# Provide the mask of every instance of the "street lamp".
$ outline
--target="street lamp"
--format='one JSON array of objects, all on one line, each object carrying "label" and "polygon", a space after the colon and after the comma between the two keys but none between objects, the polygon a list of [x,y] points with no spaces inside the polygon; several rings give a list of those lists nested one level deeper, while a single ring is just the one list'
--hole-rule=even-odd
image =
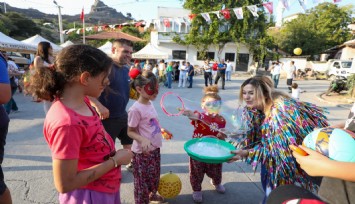
[{"label": "street lamp", "polygon": [[60,43],[63,44],[64,42],[63,32],[62,21],[61,8],[64,8],[60,6],[60,4],[59,6],[55,0],[52,2],[57,6],[59,11],[58,14],[59,27],[60,39]]}]

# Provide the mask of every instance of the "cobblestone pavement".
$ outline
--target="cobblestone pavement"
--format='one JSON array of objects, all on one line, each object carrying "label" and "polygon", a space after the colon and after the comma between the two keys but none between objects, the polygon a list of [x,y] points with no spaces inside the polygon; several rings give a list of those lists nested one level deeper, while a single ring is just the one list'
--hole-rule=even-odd
[{"label": "cobblestone pavement", "polygon": [[[42,130],[44,117],[43,104],[31,102],[31,97],[26,97],[21,94],[17,93],[15,99],[19,107],[19,112],[10,114],[11,122],[5,150],[5,158],[2,166],[5,173],[6,182],[11,192],[14,204],[47,203],[58,203],[57,194],[53,183],[50,151],[43,137]],[[166,201],[173,204],[184,204],[193,203],[191,196],[192,190],[189,182],[188,165],[188,157],[183,148],[184,143],[191,138],[192,128],[188,119],[182,116],[176,117],[168,117],[161,110],[159,103],[161,94],[172,91],[182,96],[186,106],[192,109],[199,108],[199,102],[202,95],[203,80],[201,76],[195,77],[193,88],[178,88],[175,82],[171,90],[161,87],[160,94],[154,104],[158,112],[161,125],[171,131],[175,135],[173,140],[163,142],[162,152],[162,174],[172,171],[178,175],[182,181],[183,187],[179,196]],[[205,177],[203,184],[203,191],[204,203],[247,204],[259,203],[263,196],[263,192],[259,180],[259,173],[254,173],[251,167],[242,162],[223,165],[223,183],[227,189],[224,195],[216,193],[209,183],[209,178]],[[342,122],[347,117],[348,109],[319,101],[316,96],[328,87],[329,81],[317,81],[298,81],[299,85],[302,89],[308,91],[301,95],[301,100],[312,102],[327,108],[330,113],[329,118],[332,123]],[[226,81],[226,90],[219,90],[223,101],[222,113],[226,118],[236,105],[240,85],[247,78],[235,78],[231,81]],[[121,203],[129,204],[133,203],[133,176],[123,166],[122,170]],[[285,80],[280,80],[280,90],[287,91]],[[121,148],[120,144],[116,143],[117,148]],[[174,105],[178,107],[178,101]]]}]

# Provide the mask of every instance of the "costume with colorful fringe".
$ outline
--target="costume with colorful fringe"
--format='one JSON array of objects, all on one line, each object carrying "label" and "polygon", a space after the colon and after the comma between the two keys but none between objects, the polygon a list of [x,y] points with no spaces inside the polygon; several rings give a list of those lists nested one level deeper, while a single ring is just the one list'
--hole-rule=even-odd
[{"label": "costume with colorful fringe", "polygon": [[275,103],[271,106],[269,115],[267,116],[259,110],[247,108],[245,110],[245,116],[251,129],[248,132],[245,149],[249,149],[249,154],[246,162],[252,165],[255,171],[259,162],[265,166],[268,173],[267,178],[267,185],[272,189],[278,186],[288,184],[299,184],[303,187],[310,190],[316,190],[317,186],[312,183],[306,176],[306,173],[300,168],[292,154],[292,152],[289,147],[290,144],[301,144],[304,138],[316,128],[329,126],[325,114],[325,110],[310,103],[297,101],[293,99],[284,97],[280,97],[273,102]]}]

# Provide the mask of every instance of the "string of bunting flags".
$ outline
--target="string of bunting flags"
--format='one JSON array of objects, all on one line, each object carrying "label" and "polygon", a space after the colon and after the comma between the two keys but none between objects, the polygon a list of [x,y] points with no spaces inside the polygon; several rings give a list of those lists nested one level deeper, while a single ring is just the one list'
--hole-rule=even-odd
[{"label": "string of bunting flags", "polygon": [[[212,22],[211,18],[211,14],[215,14],[217,18],[221,20],[223,19],[228,20],[231,18],[231,11],[233,11],[236,17],[240,20],[244,18],[243,7],[236,7],[238,8],[233,8],[229,9],[227,8],[217,11],[204,12],[199,14],[192,14],[188,15],[188,17],[189,18],[183,17],[174,18],[174,21],[179,24],[182,22],[189,24],[199,15],[201,15],[207,23],[211,23]],[[253,5],[246,6],[247,9],[251,12],[254,17],[259,17],[258,11],[259,8],[263,8],[267,11],[269,15],[273,14],[273,2],[265,2],[265,3]],[[165,27],[171,27],[171,19],[173,18],[163,18],[161,19],[153,20],[154,23],[158,23],[158,24],[162,21]],[[280,0],[280,2],[285,9],[289,10],[290,6],[289,0]],[[299,3],[302,8],[303,11],[306,12],[306,0],[295,0]],[[324,0],[313,0],[313,4],[323,3],[326,1]],[[341,2],[341,0],[333,0],[333,3],[337,3]]]},{"label": "string of bunting flags", "polygon": [[[78,34],[83,33],[83,30],[99,32],[105,30],[113,30],[122,29],[123,26],[130,25],[134,25],[137,27],[144,26],[145,30],[149,27],[151,23],[156,24],[159,28],[161,23],[167,28],[172,27],[172,23],[180,25],[183,23],[189,26],[193,20],[200,14],[207,23],[212,23],[211,14],[216,15],[217,18],[221,20],[223,19],[228,20],[231,18],[231,12],[233,12],[237,19],[240,20],[244,18],[243,7],[237,7],[235,8],[224,8],[218,11],[205,12],[198,14],[194,14],[192,13],[187,16],[179,17],[162,17],[159,19],[153,19],[146,22],[142,21],[130,23],[117,24],[111,25],[100,25],[83,28],[76,29],[74,28],[63,31],[64,34],[68,34],[72,32],[76,32]],[[258,13],[259,9],[264,8],[267,13],[269,17],[273,14],[273,2],[270,1],[260,4],[245,6],[251,13],[255,18],[259,17]],[[288,10],[290,9],[290,0],[278,0],[282,7]],[[293,0],[293,2],[298,1],[299,5],[301,6],[303,11],[306,12],[307,8],[306,8],[307,0]],[[312,0],[314,4],[323,3],[326,1],[324,0]],[[83,22],[84,20],[84,14],[82,9],[80,17]],[[334,4],[341,2],[341,0],[332,0]]]}]

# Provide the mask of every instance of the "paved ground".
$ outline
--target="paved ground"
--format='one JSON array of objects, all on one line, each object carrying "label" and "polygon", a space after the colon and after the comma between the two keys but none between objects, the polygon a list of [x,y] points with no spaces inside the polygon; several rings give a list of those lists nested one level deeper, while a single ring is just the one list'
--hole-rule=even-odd
[{"label": "paved ground", "polygon": [[[17,101],[20,111],[10,115],[11,120],[9,133],[7,141],[5,158],[2,166],[5,173],[6,182],[10,189],[15,204],[44,203],[57,203],[57,195],[53,183],[50,151],[46,144],[42,134],[42,127],[44,114],[42,104],[33,103],[29,97],[25,97],[21,94],[15,94],[15,100]],[[161,125],[171,131],[174,135],[174,139],[170,141],[164,141],[162,151],[162,174],[172,171],[180,177],[183,183],[183,187],[180,195],[173,199],[169,199],[168,202],[174,204],[184,204],[193,203],[191,196],[192,190],[189,183],[188,170],[188,157],[183,148],[184,142],[191,138],[192,131],[192,127],[189,123],[188,119],[182,116],[178,117],[167,117],[161,110],[159,103],[160,97],[154,103],[159,115]],[[259,203],[263,195],[259,180],[259,173],[254,174],[250,167],[241,162],[230,164],[224,164],[223,169],[223,182],[227,190],[226,194],[222,195],[215,192],[209,183],[209,179],[206,176],[203,184],[203,189],[204,203],[247,204]],[[330,113],[329,118],[332,123],[342,122],[347,116],[349,109],[320,101],[316,98],[321,92],[327,89],[329,81],[310,81],[299,81],[299,86],[308,92],[301,94],[301,100],[315,103],[320,106],[327,107]],[[236,107],[240,84],[247,78],[243,78],[233,78],[233,82],[226,82],[226,90],[221,90],[220,94],[223,100],[223,107],[222,111],[225,117],[228,117],[230,112]],[[198,108],[202,92],[203,81],[201,76],[195,78],[195,84],[192,89],[182,88],[176,88],[178,84],[174,83],[172,91],[177,93],[183,97],[187,106],[191,108]],[[133,203],[133,187],[132,183],[133,179],[132,174],[128,172],[123,167],[122,174],[121,198],[123,203],[128,204]],[[279,89],[286,91],[285,80],[281,80]],[[165,88],[161,88],[159,95],[169,90]],[[116,147],[121,147],[117,142]]]}]

